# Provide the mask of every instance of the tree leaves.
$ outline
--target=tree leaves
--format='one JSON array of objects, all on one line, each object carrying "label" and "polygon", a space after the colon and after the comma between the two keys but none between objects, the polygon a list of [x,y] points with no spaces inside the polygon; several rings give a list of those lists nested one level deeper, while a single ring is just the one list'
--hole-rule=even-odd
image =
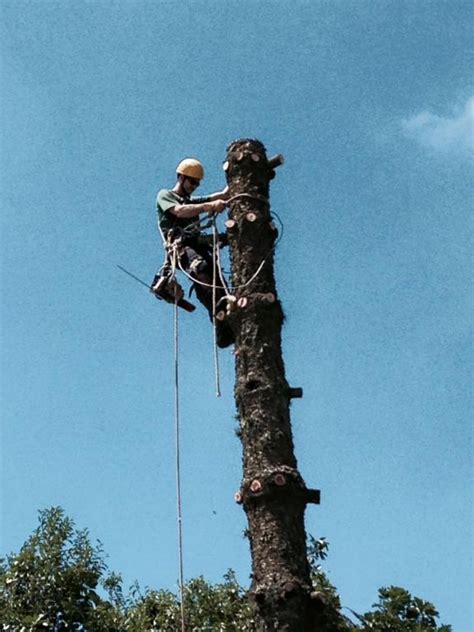
[{"label": "tree leaves", "polygon": [[442,632],[450,632],[451,627],[442,625],[438,628],[436,620],[440,615],[432,604],[417,597],[413,597],[406,589],[394,586],[379,588],[379,601],[373,605],[375,612],[368,612],[358,618],[362,624],[362,630],[368,630],[376,632],[392,631],[407,632],[437,631]]},{"label": "tree leaves", "polygon": [[[167,590],[141,590],[136,582],[125,595],[121,575],[108,571],[101,542],[92,545],[88,530],[77,530],[74,523],[58,506],[39,512],[39,525],[18,552],[0,560],[0,632],[130,632],[175,632],[181,628],[181,605],[177,595]],[[377,601],[370,612],[360,614],[342,607],[338,593],[319,564],[327,558],[329,544],[325,538],[316,539],[309,536],[308,551],[315,607],[319,607],[315,631],[346,632],[352,630],[368,632],[451,632],[450,626],[437,625],[438,613],[434,605],[410,594],[406,589],[394,586],[380,588]],[[211,584],[201,576],[186,583],[183,592],[186,629],[191,632],[258,632],[258,627],[245,589],[238,584],[234,571],[228,570],[221,583]],[[342,615],[343,610],[349,610],[357,623]]]}]

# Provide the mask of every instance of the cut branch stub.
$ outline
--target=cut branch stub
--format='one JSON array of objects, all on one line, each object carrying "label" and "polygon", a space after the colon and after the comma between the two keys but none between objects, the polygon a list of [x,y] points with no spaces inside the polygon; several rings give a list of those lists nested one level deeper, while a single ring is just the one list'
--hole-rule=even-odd
[{"label": "cut branch stub", "polygon": [[284,164],[284,158],[282,154],[277,154],[279,155],[274,156],[268,160],[268,166],[272,169]]},{"label": "cut branch stub", "polygon": [[240,297],[237,301],[237,306],[243,309],[253,307],[251,308],[255,308],[261,305],[268,307],[276,303],[277,299],[274,293],[270,292],[261,293],[259,292],[255,292],[247,295],[248,296]]},{"label": "cut branch stub", "polygon": [[303,396],[303,389],[300,387],[290,387],[288,392],[290,400],[292,398],[302,398]]},{"label": "cut branch stub", "polygon": [[320,504],[321,494],[320,490],[312,489],[307,489],[306,492],[306,502],[309,504]]},{"label": "cut branch stub", "polygon": [[232,219],[229,219],[225,221],[225,226],[229,229],[231,229],[235,227],[236,225],[236,221]]},{"label": "cut branch stub", "polygon": [[274,477],[273,480],[276,485],[282,487],[280,486],[284,486],[286,484],[286,480],[285,476],[281,473],[277,473]]},{"label": "cut branch stub", "polygon": [[273,471],[265,470],[258,474],[258,478],[254,478],[249,481],[244,481],[241,488],[234,497],[239,504],[245,504],[247,508],[257,502],[261,503],[270,498],[274,499],[281,498],[281,494],[292,498],[302,505],[311,503],[316,504],[320,504],[320,491],[315,489],[308,489],[303,479],[297,470],[288,466],[282,465]]},{"label": "cut branch stub", "polygon": [[221,310],[217,312],[215,316],[216,320],[220,321],[221,322],[225,320],[226,316],[226,311],[222,310]]},{"label": "cut branch stub", "polygon": [[255,222],[257,218],[256,214],[252,212],[250,212],[245,215],[246,219],[250,222]]},{"label": "cut branch stub", "polygon": [[295,590],[295,583],[288,581],[287,583],[286,581],[283,587],[283,591],[285,594],[289,594]]},{"label": "cut branch stub", "polygon": [[250,490],[254,493],[258,493],[258,492],[262,491],[262,486],[261,482],[257,479],[255,479],[251,482],[250,486]]}]

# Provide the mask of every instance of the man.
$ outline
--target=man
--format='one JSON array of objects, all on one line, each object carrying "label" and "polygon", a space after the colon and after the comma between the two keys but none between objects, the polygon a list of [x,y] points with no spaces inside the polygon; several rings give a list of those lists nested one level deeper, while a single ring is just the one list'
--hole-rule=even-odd
[{"label": "man", "polygon": [[[228,196],[228,188],[205,197],[191,197],[192,193],[198,188],[204,176],[204,170],[202,164],[194,158],[186,158],[179,163],[176,170],[177,181],[173,189],[161,189],[157,196],[158,227],[166,245],[178,244],[179,265],[196,281],[194,285],[198,299],[207,308],[211,321],[213,320],[213,300],[212,287],[206,286],[216,284],[216,303],[226,294],[219,279],[213,280],[213,256],[210,244],[200,233],[197,223],[201,214],[218,214],[225,209]],[[152,292],[166,300],[173,299],[179,289],[169,281],[169,267],[165,266],[161,273],[155,277],[152,287]],[[217,345],[225,348],[234,342],[233,332],[227,323],[216,321]]]}]

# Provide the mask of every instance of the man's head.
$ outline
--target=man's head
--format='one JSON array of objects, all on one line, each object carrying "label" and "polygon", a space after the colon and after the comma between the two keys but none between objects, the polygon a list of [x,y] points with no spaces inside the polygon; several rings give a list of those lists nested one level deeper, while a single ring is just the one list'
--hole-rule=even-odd
[{"label": "man's head", "polygon": [[186,194],[190,194],[199,186],[200,182],[204,176],[204,170],[202,164],[197,159],[191,158],[186,158],[179,163],[176,169],[178,181]]}]

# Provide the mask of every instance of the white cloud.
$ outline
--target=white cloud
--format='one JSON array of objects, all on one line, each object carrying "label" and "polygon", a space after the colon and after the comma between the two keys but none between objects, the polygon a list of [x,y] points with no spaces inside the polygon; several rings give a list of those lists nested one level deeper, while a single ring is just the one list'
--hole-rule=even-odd
[{"label": "white cloud", "polygon": [[463,109],[454,112],[452,117],[444,117],[424,111],[408,119],[402,120],[402,128],[407,136],[416,140],[424,146],[430,147],[442,151],[474,151],[474,97],[470,97],[466,103]]}]

